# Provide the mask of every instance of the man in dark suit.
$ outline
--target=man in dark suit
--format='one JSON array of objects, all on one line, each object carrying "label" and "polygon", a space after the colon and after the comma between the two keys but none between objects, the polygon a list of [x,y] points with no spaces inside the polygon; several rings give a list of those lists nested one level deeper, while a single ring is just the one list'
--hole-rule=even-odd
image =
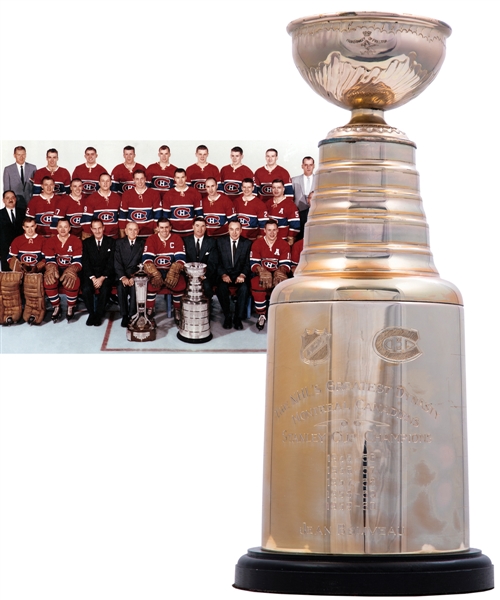
[{"label": "man in dark suit", "polygon": [[303,175],[292,177],[292,182],[294,194],[294,201],[299,212],[300,224],[300,230],[298,235],[295,240],[295,242],[303,238],[305,225],[308,216],[310,203],[310,195],[314,191],[316,184],[316,176],[314,172],[315,163],[313,157],[307,156],[302,159],[302,165]]},{"label": "man in dark suit", "polygon": [[3,194],[3,200],[5,207],[0,210],[0,249],[1,271],[9,271],[11,270],[7,262],[9,255],[9,247],[15,237],[23,234],[22,224],[25,217],[25,209],[17,207],[17,201],[15,193],[8,188]]},{"label": "man in dark suit", "polygon": [[121,326],[126,328],[131,317],[137,312],[134,275],[137,271],[142,258],[144,246],[144,240],[137,237],[139,232],[139,227],[137,223],[133,222],[128,222],[125,228],[126,237],[117,240],[115,245],[114,264],[115,274],[118,280],[117,287],[118,300],[120,308],[120,316],[122,317]]},{"label": "man in dark suit", "polygon": [[234,329],[243,330],[242,321],[245,317],[250,292],[249,287],[250,273],[250,253],[252,242],[248,239],[241,236],[242,227],[239,221],[229,223],[229,236],[218,239],[218,263],[217,296],[224,315],[223,329],[230,329],[233,323],[230,306],[230,286],[236,286],[236,303],[234,321]]},{"label": "man in dark suit", "polygon": [[196,217],[193,222],[193,234],[183,238],[186,256],[186,263],[193,262],[200,262],[207,265],[203,287],[204,294],[207,299],[211,299],[213,295],[213,287],[215,284],[217,273],[217,264],[218,260],[216,238],[206,236],[207,227],[204,217]]},{"label": "man in dark suit", "polygon": [[[91,326],[100,326],[102,322],[114,279],[114,239],[104,235],[104,227],[102,221],[96,219],[91,222],[91,229],[93,236],[83,241],[82,264],[83,266],[81,280],[83,299],[89,314],[86,325]],[[97,289],[99,293],[95,302]]]},{"label": "man in dark suit", "polygon": [[33,194],[32,182],[30,181],[37,169],[35,165],[26,162],[26,149],[22,146],[17,146],[14,150],[15,163],[5,167],[3,175],[3,187],[4,191],[8,190],[12,190],[17,197],[18,207],[26,209],[29,202]]}]

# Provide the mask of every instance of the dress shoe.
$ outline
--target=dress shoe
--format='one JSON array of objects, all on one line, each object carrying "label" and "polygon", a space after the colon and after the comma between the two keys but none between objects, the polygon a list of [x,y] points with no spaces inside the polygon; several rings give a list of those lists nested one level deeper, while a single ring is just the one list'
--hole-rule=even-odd
[{"label": "dress shoe", "polygon": [[227,330],[232,328],[232,319],[231,315],[228,315],[224,317],[223,328]]},{"label": "dress shoe", "polygon": [[241,319],[237,318],[235,318],[234,321],[234,329],[239,330],[243,330],[243,324]]},{"label": "dress shoe", "polygon": [[98,316],[96,316],[94,320],[94,326],[98,327],[101,326],[102,322],[102,319]]},{"label": "dress shoe", "polygon": [[74,317],[75,316],[74,311],[74,307],[72,306],[68,306],[66,316],[67,321],[70,322]]},{"label": "dress shoe", "polygon": [[55,323],[60,320],[62,316],[62,313],[61,306],[59,305],[55,307],[51,316],[51,320]]},{"label": "dress shoe", "polygon": [[266,316],[261,314],[258,319],[256,326],[259,331],[263,330],[265,326],[266,320]]},{"label": "dress shoe", "polygon": [[127,316],[123,316],[121,322],[121,327],[125,328],[128,327],[129,321],[129,317]]},{"label": "dress shoe", "polygon": [[94,325],[95,315],[94,316],[93,314],[88,316],[86,323],[87,326],[92,326]]}]

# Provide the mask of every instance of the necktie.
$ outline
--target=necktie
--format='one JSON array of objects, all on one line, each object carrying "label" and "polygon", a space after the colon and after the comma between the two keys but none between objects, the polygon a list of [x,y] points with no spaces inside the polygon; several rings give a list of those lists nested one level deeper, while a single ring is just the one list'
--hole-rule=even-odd
[{"label": "necktie", "polygon": [[14,225],[15,221],[15,214],[13,209],[11,209],[11,221]]},{"label": "necktie", "polygon": [[98,251],[100,251],[101,247],[101,240],[98,240],[97,247],[98,245]]},{"label": "necktie", "polygon": [[133,248],[134,246],[134,241],[131,241],[130,243],[130,247]]},{"label": "necktie", "polygon": [[200,249],[201,251],[199,239],[197,239],[196,244],[196,257],[198,261],[200,257]]},{"label": "necktie", "polygon": [[236,242],[234,239],[232,242],[232,265],[234,268],[235,260],[236,246]]},{"label": "necktie", "polygon": [[23,165],[21,165],[20,170],[21,181],[24,189],[25,181],[24,176],[24,172]]}]

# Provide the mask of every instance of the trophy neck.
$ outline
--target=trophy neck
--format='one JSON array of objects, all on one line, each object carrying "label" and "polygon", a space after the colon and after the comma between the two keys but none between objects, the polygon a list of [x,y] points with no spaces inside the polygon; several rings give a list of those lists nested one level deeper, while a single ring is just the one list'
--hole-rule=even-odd
[{"label": "trophy neck", "polygon": [[335,135],[320,142],[320,159],[315,188],[304,236],[304,248],[295,276],[313,275],[317,276],[341,274],[343,278],[375,279],[399,277],[438,277],[429,244],[429,233],[419,189],[419,176],[415,166],[415,145],[405,138],[391,139],[384,129],[389,128],[383,118],[383,110],[353,110],[353,117],[347,126],[334,130]]}]

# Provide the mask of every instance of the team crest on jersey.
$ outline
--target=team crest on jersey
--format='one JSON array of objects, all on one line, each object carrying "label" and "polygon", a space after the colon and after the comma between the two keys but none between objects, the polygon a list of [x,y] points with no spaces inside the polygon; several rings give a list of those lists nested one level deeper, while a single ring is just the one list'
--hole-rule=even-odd
[{"label": "team crest on jersey", "polygon": [[189,208],[183,207],[178,207],[174,209],[173,213],[174,217],[178,219],[182,219],[189,218],[191,214],[191,212]]},{"label": "team crest on jersey", "polygon": [[239,216],[238,219],[242,226],[242,227],[246,227],[250,226],[250,218],[246,216]]},{"label": "team crest on jersey", "polygon": [[131,214],[131,219],[136,222],[146,222],[147,220],[147,212],[140,210],[134,210]]},{"label": "team crest on jersey", "polygon": [[330,342],[332,335],[325,330],[327,329],[319,330],[318,329],[312,330],[306,329],[302,335],[302,343],[300,351],[300,357],[303,362],[312,366],[324,363],[328,361],[330,356]]},{"label": "team crest on jersey", "polygon": [[159,256],[155,258],[154,263],[157,268],[161,269],[165,269],[170,267],[172,263],[171,262],[171,257],[169,256]]},{"label": "team crest on jersey", "polygon": [[61,194],[61,184],[57,183],[54,182],[54,193],[57,194]]},{"label": "team crest on jersey", "polygon": [[115,216],[113,212],[106,212],[104,211],[99,213],[99,219],[104,223],[110,223],[114,221]]},{"label": "team crest on jersey", "polygon": [[238,194],[240,190],[239,191],[239,186],[237,183],[231,182],[225,182],[223,188],[224,192],[228,194]]},{"label": "team crest on jersey", "polygon": [[42,214],[40,218],[40,221],[42,225],[51,225],[52,221],[52,214]]},{"label": "team crest on jersey", "polygon": [[278,259],[264,259],[262,262],[263,266],[267,268],[269,270],[276,270],[278,266]]},{"label": "team crest on jersey", "polygon": [[61,267],[66,267],[70,265],[71,263],[71,256],[64,255],[58,255],[56,259],[57,264]]},{"label": "team crest on jersey", "polygon": [[272,186],[269,184],[264,184],[261,188],[262,193],[265,195],[272,195]]},{"label": "team crest on jersey", "polygon": [[195,182],[194,183],[194,188],[201,192],[205,191],[205,182],[203,181],[197,181]]},{"label": "team crest on jersey", "polygon": [[134,184],[130,183],[124,183],[122,188],[124,192],[135,188]]},{"label": "team crest on jersey", "polygon": [[83,189],[84,193],[89,194],[93,193],[93,192],[97,191],[97,186],[96,182],[85,182],[83,186]]},{"label": "team crest on jersey", "polygon": [[159,189],[166,190],[170,189],[171,182],[169,178],[161,177],[156,177],[154,180],[154,186]]},{"label": "team crest on jersey", "polygon": [[220,217],[216,215],[211,215],[213,216],[208,216],[206,217],[206,221],[207,225],[220,225],[221,223]]},{"label": "team crest on jersey", "polygon": [[29,265],[33,265],[37,263],[38,259],[36,254],[35,254],[26,253],[21,256],[21,262],[26,264]]},{"label": "team crest on jersey", "polygon": [[81,215],[74,215],[70,217],[70,225],[73,226],[80,226],[81,220]]}]

